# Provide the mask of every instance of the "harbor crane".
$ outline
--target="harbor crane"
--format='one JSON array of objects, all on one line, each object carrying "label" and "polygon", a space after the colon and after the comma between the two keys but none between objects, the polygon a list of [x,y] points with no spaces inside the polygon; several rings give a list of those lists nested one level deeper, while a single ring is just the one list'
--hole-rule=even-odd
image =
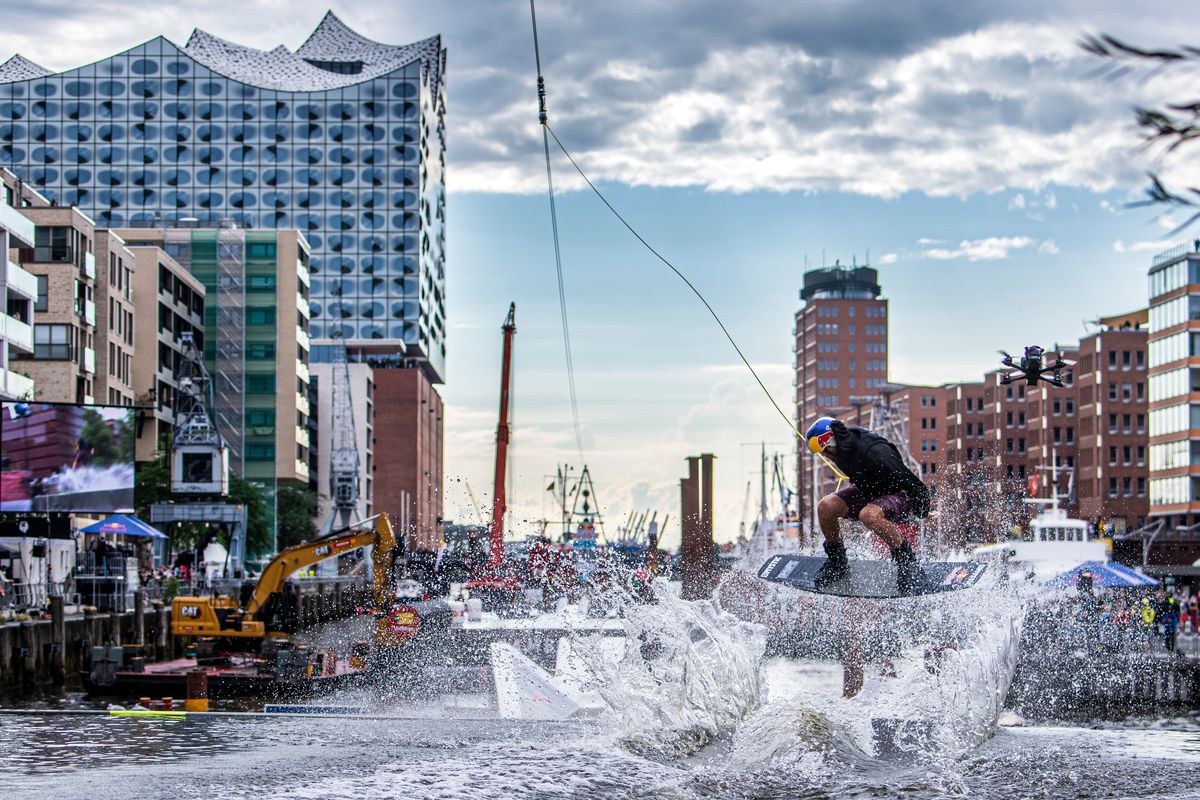
[{"label": "harbor crane", "polygon": [[329,491],[333,506],[319,535],[323,537],[336,528],[348,528],[357,515],[360,496],[360,457],[358,449],[350,386],[347,348],[343,340],[334,344],[332,366],[331,405],[332,411]]},{"label": "harbor crane", "polygon": [[214,387],[206,367],[203,354],[192,332],[181,332],[182,357],[177,373],[177,389],[175,395],[176,424],[171,446],[170,464],[172,501],[152,504],[150,511],[151,523],[169,526],[178,523],[222,524],[228,531],[228,575],[240,578],[244,569],[248,516],[246,506],[227,502],[229,490],[230,447],[214,421]]}]

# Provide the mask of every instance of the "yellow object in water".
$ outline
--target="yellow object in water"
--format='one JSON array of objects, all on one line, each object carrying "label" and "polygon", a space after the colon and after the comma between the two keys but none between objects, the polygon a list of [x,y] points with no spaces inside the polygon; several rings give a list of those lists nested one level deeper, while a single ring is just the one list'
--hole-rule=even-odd
[{"label": "yellow object in water", "polygon": [[186,717],[187,711],[143,710],[120,710],[114,709],[109,711],[110,716],[127,717],[159,718],[168,719],[182,719]]}]

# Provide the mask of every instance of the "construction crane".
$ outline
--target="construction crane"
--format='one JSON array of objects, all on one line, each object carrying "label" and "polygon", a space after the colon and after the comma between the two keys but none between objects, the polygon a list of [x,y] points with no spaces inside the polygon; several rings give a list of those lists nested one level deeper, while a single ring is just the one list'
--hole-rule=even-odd
[{"label": "construction crane", "polygon": [[739,538],[744,539],[746,531],[747,519],[749,512],[751,493],[751,481],[748,480],[746,484],[742,513],[739,525]]},{"label": "construction crane", "polygon": [[333,348],[331,399],[332,414],[329,491],[333,507],[319,535],[324,536],[336,528],[347,527],[357,515],[360,495],[360,463],[351,396],[347,351],[344,341],[338,341]]},{"label": "construction crane", "polygon": [[229,473],[229,447],[215,425],[210,412],[214,407],[212,382],[209,376],[201,353],[195,343],[192,332],[183,332],[180,336],[183,353],[178,374],[175,401],[176,425],[172,443],[171,493],[195,496],[222,497],[228,495]]},{"label": "construction crane", "polygon": [[510,440],[509,418],[511,407],[511,398],[510,394],[513,339],[516,332],[515,317],[515,303],[511,303],[502,330],[502,355],[500,397],[494,469],[493,507],[490,534],[490,547],[488,559],[476,576],[466,584],[467,589],[499,591],[515,591],[520,587],[517,579],[505,570],[504,537],[504,516],[506,509],[506,475],[508,448]]},{"label": "construction crane", "polygon": [[239,578],[244,570],[248,513],[245,505],[228,502],[230,462],[230,446],[215,422],[214,386],[205,366],[204,357],[191,332],[181,332],[182,357],[177,373],[177,388],[175,394],[176,425],[171,445],[171,501],[151,504],[150,522],[168,528],[177,523],[199,523],[224,526],[228,533],[228,575]]},{"label": "construction crane", "polygon": [[464,482],[468,496],[480,525],[485,525],[484,518],[477,500],[471,487],[469,481],[464,479]]}]

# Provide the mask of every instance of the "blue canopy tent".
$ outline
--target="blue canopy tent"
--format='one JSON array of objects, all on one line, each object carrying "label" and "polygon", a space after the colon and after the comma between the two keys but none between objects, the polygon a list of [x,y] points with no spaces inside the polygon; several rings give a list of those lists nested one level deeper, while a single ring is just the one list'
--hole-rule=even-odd
[{"label": "blue canopy tent", "polygon": [[1146,587],[1158,585],[1158,581],[1115,562],[1104,563],[1088,561],[1054,578],[1046,583],[1047,587],[1077,586],[1081,573],[1090,573],[1093,577],[1093,585],[1097,587],[1116,588]]},{"label": "blue canopy tent", "polygon": [[117,534],[131,536],[148,537],[152,539],[168,539],[166,535],[135,517],[126,515],[114,515],[80,530],[84,534]]}]

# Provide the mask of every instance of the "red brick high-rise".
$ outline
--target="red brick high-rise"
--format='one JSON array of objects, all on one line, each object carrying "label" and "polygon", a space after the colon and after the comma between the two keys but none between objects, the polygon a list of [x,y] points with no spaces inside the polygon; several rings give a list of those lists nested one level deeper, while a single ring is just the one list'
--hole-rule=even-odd
[{"label": "red brick high-rise", "polygon": [[[819,416],[843,413],[852,407],[852,397],[876,395],[887,383],[887,300],[882,298],[877,271],[867,266],[844,267],[836,266],[805,272],[800,297],[805,303],[795,316],[794,345],[795,350],[797,427],[802,431]],[[798,441],[799,519],[811,517],[813,460],[803,441]],[[816,477],[828,476],[826,470],[819,470]]]},{"label": "red brick high-rise", "polygon": [[374,373],[375,392],[374,419],[374,510],[388,512],[407,538],[409,550],[436,550],[439,540],[438,520],[442,513],[443,476],[443,402],[423,369],[417,368],[375,368]]}]

